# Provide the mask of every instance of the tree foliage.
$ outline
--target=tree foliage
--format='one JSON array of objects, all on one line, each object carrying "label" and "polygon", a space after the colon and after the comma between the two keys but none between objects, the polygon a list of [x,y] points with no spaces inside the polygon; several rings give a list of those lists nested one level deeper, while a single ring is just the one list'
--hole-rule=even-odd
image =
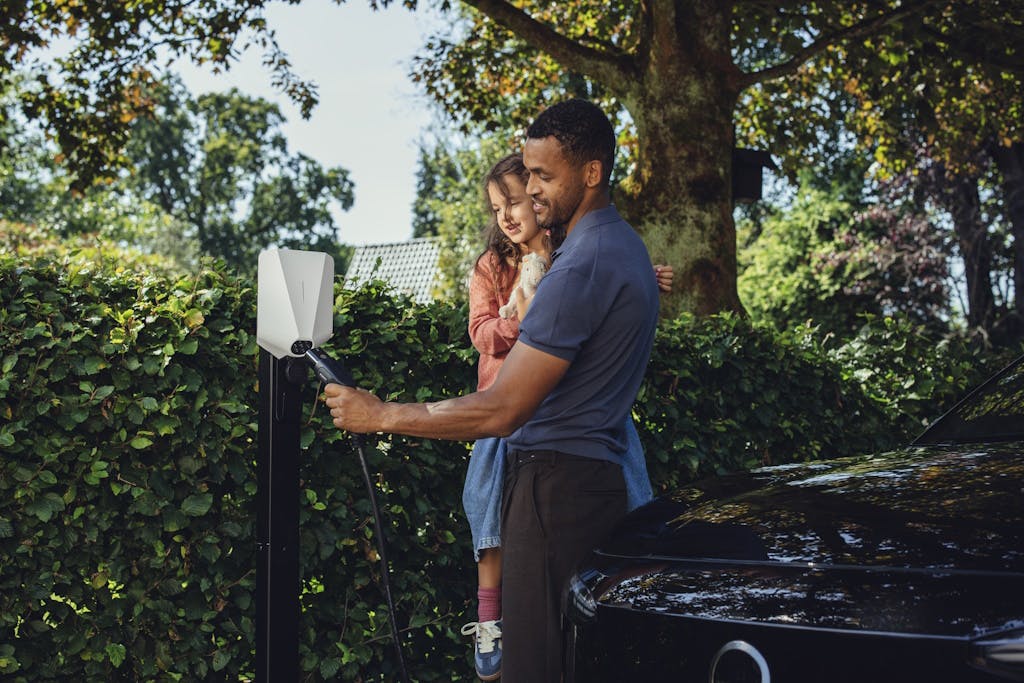
[{"label": "tree foliage", "polygon": [[[623,184],[619,203],[628,204],[657,258],[664,249],[679,258],[682,289],[696,294],[688,306],[694,310],[738,307],[728,289],[735,265],[728,179],[733,130],[739,98],[759,106],[789,98],[798,106],[775,106],[764,115],[775,133],[790,128],[806,150],[821,126],[835,120],[836,108],[801,106],[832,91],[823,56],[842,50],[871,52],[871,40],[906,31],[917,35],[936,26],[953,27],[939,11],[946,3],[925,1],[905,3],[739,3],[655,2],[646,4],[577,2],[559,4],[473,0],[466,3],[476,9],[471,29],[451,39],[436,39],[422,64],[438,98],[464,117],[485,118],[505,100],[525,122],[557,92],[564,92],[565,74],[582,74],[592,86],[591,95],[605,98],[608,106],[624,108],[635,129],[634,173]],[[984,17],[958,16],[962,31],[975,30]],[[769,131],[768,124],[747,128],[746,139],[767,142],[753,131]],[[831,98],[837,107],[849,104],[849,96]],[[778,96],[758,95],[759,88],[774,88]],[[802,93],[792,87],[802,81],[808,89]],[[691,252],[684,255],[678,243],[685,243]]]},{"label": "tree foliage", "polygon": [[[923,0],[806,3],[663,0],[642,3],[577,0],[561,3],[494,0],[468,0],[469,29],[433,39],[416,70],[441,102],[462,115],[490,126],[500,112],[520,127],[553,99],[576,93],[603,102],[617,119],[631,126],[622,141],[632,152],[629,177],[622,179],[616,201],[644,235],[655,259],[676,265],[682,307],[701,313],[742,308],[736,290],[735,228],[732,217],[731,160],[741,96],[758,107],[764,123],[739,128],[744,138],[766,141],[770,150],[806,149],[818,126],[874,85],[908,94],[912,67],[902,72],[903,54],[935,47],[943,68],[931,70],[941,102],[952,102],[957,83],[970,84],[974,74],[1017,73],[1021,1]],[[262,17],[264,0],[227,0],[215,5],[147,0],[127,4],[104,0],[82,5],[65,1],[44,5],[23,0],[8,7],[2,66],[26,63],[34,45],[73,32],[72,51],[57,63],[61,77],[43,75],[39,94],[28,99],[29,110],[48,116],[69,161],[88,173],[115,159],[129,120],[154,104],[148,87],[164,54],[225,66],[246,40],[263,46],[282,88],[305,105],[315,101],[314,89],[294,77]],[[836,106],[813,110],[822,97]],[[849,71],[831,68],[841,62],[852,66]],[[776,106],[789,100],[801,106]],[[800,112],[815,113],[804,121]]]},{"label": "tree foliage", "polygon": [[[950,225],[957,256],[963,262],[966,324],[990,338],[1024,335],[1024,200],[1024,176],[1014,170],[1024,122],[1024,56],[1020,51],[1023,8],[1020,2],[942,2],[926,13],[905,18],[895,30],[872,36],[858,44],[837,46],[801,68],[789,82],[766,83],[745,93],[739,135],[751,141],[774,142],[784,167],[793,175],[809,156],[822,167],[838,140],[858,147],[874,161],[873,176],[883,179],[892,178],[905,185],[911,178],[919,207]],[[1017,293],[1000,297],[1000,285],[1008,274]],[[1010,235],[1010,269],[1001,262],[1005,236]]]},{"label": "tree foliage", "polygon": [[68,239],[87,234],[109,242],[136,247],[143,251],[162,256],[170,266],[184,269],[198,262],[200,254],[193,240],[187,236],[187,227],[154,204],[131,192],[122,179],[95,185],[80,191],[73,188],[73,180],[55,159],[57,152],[42,130],[23,118],[14,105],[19,93],[28,86],[24,77],[7,81],[0,90],[0,156],[0,218],[12,221],[30,223],[52,236]]},{"label": "tree foliage", "polygon": [[[155,111],[134,121],[124,150],[126,167],[108,181],[77,192],[63,166],[53,162],[54,148],[8,106],[7,124],[0,131],[4,144],[0,154],[0,217],[37,223],[63,236],[90,233],[159,253],[184,267],[195,265],[201,255],[219,257],[239,270],[252,271],[259,251],[270,245],[327,251],[344,263],[346,251],[338,242],[334,210],[346,210],[353,204],[353,185],[345,168],[324,168],[309,156],[290,153],[281,127],[284,121],[277,105],[233,91],[193,97],[176,78],[156,86],[153,96]],[[22,79],[6,90],[8,104],[27,85]]]},{"label": "tree foliage", "polygon": [[19,69],[33,69],[37,87],[21,92],[26,112],[47,122],[72,173],[75,188],[81,190],[126,161],[121,152],[135,118],[154,111],[153,88],[165,77],[168,64],[185,57],[220,71],[228,68],[241,51],[253,45],[264,51],[264,63],[273,75],[275,85],[297,102],[306,116],[317,102],[316,85],[296,77],[263,17],[264,3],[239,0],[213,3],[179,0],[103,1],[84,3],[73,0],[15,0],[3,3],[0,13],[0,75]]},{"label": "tree foliage", "polygon": [[180,84],[173,80],[156,88],[156,112],[136,121],[126,152],[133,168],[127,182],[142,197],[188,226],[203,253],[220,257],[238,269],[253,270],[259,251],[268,246],[303,248],[340,254],[332,206],[349,209],[353,201],[353,185],[343,167],[324,169],[317,161],[300,153],[290,153],[281,126],[285,122],[277,106],[265,100],[244,95],[236,90],[191,98]]},{"label": "tree foliage", "polygon": [[864,325],[865,317],[895,316],[927,329],[937,336],[949,332],[950,303],[948,257],[945,234],[901,198],[896,188],[870,201],[845,195],[841,183],[830,189],[818,189],[809,181],[802,184],[790,206],[772,212],[759,223],[741,222],[742,259],[739,286],[750,315],[783,331],[807,322],[847,340]]}]

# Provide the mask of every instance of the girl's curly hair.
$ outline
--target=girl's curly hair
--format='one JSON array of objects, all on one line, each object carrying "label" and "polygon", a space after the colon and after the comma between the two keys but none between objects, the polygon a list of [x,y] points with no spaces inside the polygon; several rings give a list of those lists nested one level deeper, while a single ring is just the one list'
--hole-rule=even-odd
[{"label": "girl's curly hair", "polygon": [[513,153],[504,157],[494,164],[483,180],[483,199],[491,218],[484,231],[485,250],[477,259],[476,266],[479,270],[481,260],[487,258],[491,259],[495,280],[494,285],[497,291],[503,291],[514,276],[522,257],[520,250],[499,227],[497,215],[491,209],[491,203],[488,190],[491,185],[495,186],[504,197],[509,198],[509,191],[506,177],[510,175],[516,176],[525,184],[529,178],[529,173],[524,164],[521,153]]}]

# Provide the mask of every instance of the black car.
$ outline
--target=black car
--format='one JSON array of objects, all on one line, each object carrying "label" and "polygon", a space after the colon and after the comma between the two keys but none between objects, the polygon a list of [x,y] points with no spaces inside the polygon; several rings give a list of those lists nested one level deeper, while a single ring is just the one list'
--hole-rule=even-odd
[{"label": "black car", "polygon": [[977,389],[905,449],[878,455],[771,467],[701,482],[635,510],[593,554],[571,583],[567,597],[567,683],[672,681],[678,683],[929,682],[1024,681],[1024,356]]}]

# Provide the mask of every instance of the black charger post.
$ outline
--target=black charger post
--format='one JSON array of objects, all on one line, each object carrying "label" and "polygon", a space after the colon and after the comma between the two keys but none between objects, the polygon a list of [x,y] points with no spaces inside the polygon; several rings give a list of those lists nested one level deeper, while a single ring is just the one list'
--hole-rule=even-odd
[{"label": "black charger post", "polygon": [[291,380],[298,370],[307,375],[306,368],[292,358],[279,359],[261,348],[259,362],[259,405],[256,514],[257,586],[256,603],[256,680],[262,682],[298,680],[299,662],[298,638],[300,609],[299,600],[299,443],[302,384]]},{"label": "black charger post", "polygon": [[299,620],[300,616],[299,511],[300,424],[310,365],[304,351],[329,339],[333,333],[333,259],[325,253],[294,250],[270,250],[259,254],[257,302],[257,341],[259,345],[259,407],[257,469],[256,549],[257,553],[256,680],[262,683],[299,680]]}]

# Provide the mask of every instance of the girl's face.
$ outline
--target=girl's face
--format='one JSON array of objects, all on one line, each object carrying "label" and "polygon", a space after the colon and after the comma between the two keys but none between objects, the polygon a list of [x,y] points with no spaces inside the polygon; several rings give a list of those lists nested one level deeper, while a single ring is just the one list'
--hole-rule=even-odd
[{"label": "girl's face", "polygon": [[538,226],[536,216],[533,211],[531,198],[526,194],[526,186],[518,176],[510,174],[503,177],[508,190],[508,197],[502,194],[501,190],[495,183],[491,183],[487,189],[491,204],[499,227],[506,236],[524,252],[538,251],[543,244],[543,233]]}]

